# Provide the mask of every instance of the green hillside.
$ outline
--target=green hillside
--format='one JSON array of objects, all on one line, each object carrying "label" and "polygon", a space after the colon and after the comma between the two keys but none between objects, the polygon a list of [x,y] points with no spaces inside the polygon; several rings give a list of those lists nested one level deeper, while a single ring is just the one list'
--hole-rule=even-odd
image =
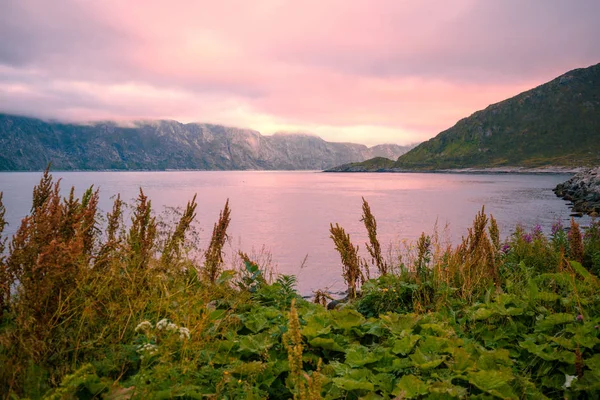
[{"label": "green hillside", "polygon": [[399,158],[393,167],[405,169],[446,169],[472,167],[484,168],[506,166],[528,167],[598,165],[600,160],[600,63],[588,68],[573,70],[545,84],[477,112]]},{"label": "green hillside", "polygon": [[[600,63],[590,67],[573,70],[545,84],[506,100],[492,105],[461,120],[455,125],[403,155],[391,166],[390,170],[427,170],[473,168],[516,167],[534,168],[548,166],[570,167],[600,165]],[[354,169],[375,170],[369,166],[370,161],[352,164]]]}]

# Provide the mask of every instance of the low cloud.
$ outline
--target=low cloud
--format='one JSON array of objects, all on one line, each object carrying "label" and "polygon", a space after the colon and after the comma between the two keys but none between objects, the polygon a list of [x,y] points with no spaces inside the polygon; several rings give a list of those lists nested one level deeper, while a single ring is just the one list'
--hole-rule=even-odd
[{"label": "low cloud", "polygon": [[404,144],[428,139],[472,112],[542,83],[570,69],[600,62],[600,26],[595,19],[600,13],[600,3],[593,0],[578,1],[536,0],[491,2],[458,0],[452,2],[424,1],[310,0],[299,2],[276,0],[249,2],[226,0],[219,2],[184,0],[166,2],[155,0],[140,2],[69,0],[8,0],[0,21],[0,91],[0,111],[58,119],[74,120],[171,118],[185,122],[200,121],[252,128],[267,134],[282,130],[314,132],[329,140],[343,140],[371,144],[388,142]]}]

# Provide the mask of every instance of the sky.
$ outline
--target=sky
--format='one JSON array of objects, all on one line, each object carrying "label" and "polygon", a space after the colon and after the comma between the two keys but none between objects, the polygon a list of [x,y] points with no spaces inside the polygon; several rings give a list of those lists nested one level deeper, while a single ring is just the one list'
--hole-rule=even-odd
[{"label": "sky", "polygon": [[572,69],[600,63],[600,1],[594,0],[409,0],[51,0],[0,0],[0,112],[77,122],[102,120],[173,119],[182,122],[214,123],[257,130],[266,135],[280,131],[313,133],[329,141],[345,141],[373,145],[383,143],[409,144],[426,140],[480,109],[548,81]]}]

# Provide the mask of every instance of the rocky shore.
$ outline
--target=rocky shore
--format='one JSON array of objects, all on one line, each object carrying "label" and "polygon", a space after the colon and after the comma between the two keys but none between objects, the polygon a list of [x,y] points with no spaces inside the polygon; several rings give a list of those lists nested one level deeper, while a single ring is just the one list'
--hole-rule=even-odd
[{"label": "rocky shore", "polygon": [[592,216],[598,216],[600,213],[600,167],[589,169],[580,172],[567,181],[558,185],[554,190],[555,194],[560,197],[573,203],[572,209],[575,213],[584,214],[588,214]]}]

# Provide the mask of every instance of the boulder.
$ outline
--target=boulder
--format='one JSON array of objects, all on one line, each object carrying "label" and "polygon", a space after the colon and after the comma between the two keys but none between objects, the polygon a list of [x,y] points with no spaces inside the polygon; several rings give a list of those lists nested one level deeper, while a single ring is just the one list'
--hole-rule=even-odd
[{"label": "boulder", "polygon": [[585,213],[591,215],[600,213],[600,167],[585,170],[577,174],[565,182],[558,185],[554,190],[556,195],[568,201],[572,202],[571,206],[574,214]]}]

